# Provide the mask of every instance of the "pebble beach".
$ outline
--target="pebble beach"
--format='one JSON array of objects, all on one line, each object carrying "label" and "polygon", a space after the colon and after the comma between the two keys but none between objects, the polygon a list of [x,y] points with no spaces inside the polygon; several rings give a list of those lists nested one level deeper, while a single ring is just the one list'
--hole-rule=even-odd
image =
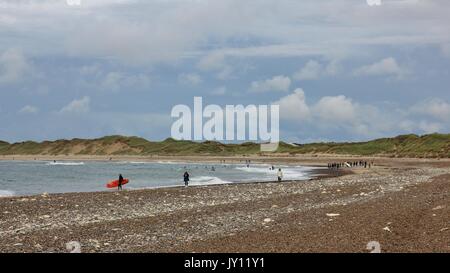
[{"label": "pebble beach", "polygon": [[68,252],[72,250],[70,242],[75,242],[81,252],[197,252],[373,252],[370,242],[375,242],[381,252],[450,252],[450,165],[448,161],[399,164],[387,159],[373,168],[339,173],[332,173],[307,181],[291,181],[266,183],[230,184],[212,186],[163,188],[157,189],[83,193],[49,194],[0,198],[0,252]]}]

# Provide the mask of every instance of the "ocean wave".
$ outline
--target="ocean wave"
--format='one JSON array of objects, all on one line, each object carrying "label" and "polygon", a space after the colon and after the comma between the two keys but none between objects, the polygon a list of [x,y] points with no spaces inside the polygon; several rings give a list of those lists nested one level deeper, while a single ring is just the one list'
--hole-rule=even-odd
[{"label": "ocean wave", "polygon": [[80,166],[86,164],[83,162],[47,162],[46,166],[47,165],[52,166]]},{"label": "ocean wave", "polygon": [[[308,178],[308,175],[303,167],[299,168],[282,168],[283,178],[283,179],[288,180],[292,180],[303,179]],[[269,169],[271,168],[251,167],[236,167],[236,169],[241,171],[253,173],[257,173],[264,174],[271,177],[276,178],[278,170],[278,168],[275,168],[275,170]]]},{"label": "ocean wave", "polygon": [[0,190],[0,197],[8,197],[13,196],[16,194],[12,191],[6,190]]},{"label": "ocean wave", "polygon": [[154,164],[154,162],[133,161],[122,161],[120,162],[116,162],[116,164],[125,164],[134,165],[149,164]]},{"label": "ocean wave", "polygon": [[186,162],[182,162],[170,161],[157,161],[154,163],[161,164],[173,164],[171,165],[176,164],[181,164],[179,165],[187,164]]},{"label": "ocean wave", "polygon": [[209,176],[200,176],[198,177],[192,178],[189,183],[189,185],[197,186],[208,185],[226,184],[233,183],[229,181],[225,181],[217,177]]},{"label": "ocean wave", "polygon": [[303,171],[304,170],[288,169],[282,170],[283,174],[283,178],[289,180],[304,179],[308,178],[308,174]]},{"label": "ocean wave", "polygon": [[257,173],[272,174],[276,174],[276,173],[278,169],[272,170],[268,167],[267,168],[255,167],[237,167],[234,169],[246,172]]}]

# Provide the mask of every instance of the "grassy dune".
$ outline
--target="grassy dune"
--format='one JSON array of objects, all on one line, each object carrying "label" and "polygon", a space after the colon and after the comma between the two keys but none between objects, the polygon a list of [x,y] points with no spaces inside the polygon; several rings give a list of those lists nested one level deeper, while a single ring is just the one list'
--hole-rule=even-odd
[{"label": "grassy dune", "polygon": [[[153,142],[139,137],[107,136],[99,139],[79,139],[36,142],[30,141],[10,144],[6,142],[0,141],[0,155],[144,155],[219,155],[223,156],[232,155],[247,155],[261,153],[257,143],[225,144],[218,142],[208,141],[200,143],[189,141],[177,141],[170,138],[160,142]],[[439,158],[450,158],[450,134],[432,134],[423,136],[411,135],[404,135],[393,138],[384,138],[366,142],[348,143],[326,143],[294,144],[280,143],[277,154],[331,154],[362,155],[367,156],[378,155],[392,157],[416,157]]]},{"label": "grassy dune", "polygon": [[320,143],[301,145],[298,147],[305,153],[320,153],[341,154],[364,155],[381,155],[403,157],[432,157],[450,158],[450,134],[432,134],[421,136],[413,135],[404,135],[393,138],[384,138],[366,142],[352,143]]}]

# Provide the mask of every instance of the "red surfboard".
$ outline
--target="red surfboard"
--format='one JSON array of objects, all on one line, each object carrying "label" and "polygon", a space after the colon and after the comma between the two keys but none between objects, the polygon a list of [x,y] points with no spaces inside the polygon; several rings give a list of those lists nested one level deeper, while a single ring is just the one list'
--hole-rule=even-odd
[{"label": "red surfboard", "polygon": [[[119,180],[115,180],[110,182],[105,186],[108,188],[117,188],[119,184]],[[124,179],[122,183],[122,185],[124,185],[128,183],[129,183],[129,179]]]}]

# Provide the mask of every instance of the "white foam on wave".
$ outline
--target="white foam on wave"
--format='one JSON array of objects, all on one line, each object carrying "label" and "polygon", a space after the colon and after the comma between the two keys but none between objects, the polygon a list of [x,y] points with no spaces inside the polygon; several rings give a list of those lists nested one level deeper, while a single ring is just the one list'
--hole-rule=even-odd
[{"label": "white foam on wave", "polygon": [[150,162],[138,161],[122,161],[120,162],[116,162],[116,164],[126,164],[135,165],[150,164],[154,164],[154,162]]},{"label": "white foam on wave", "polygon": [[54,166],[79,166],[84,165],[84,162],[49,162],[45,165]]},{"label": "white foam on wave", "polygon": [[234,169],[246,172],[256,173],[271,174],[276,174],[277,170],[272,170],[268,167],[237,167]]},{"label": "white foam on wave", "polygon": [[200,176],[198,177],[192,178],[189,183],[189,185],[196,186],[209,185],[228,184],[233,182],[225,181],[217,177],[209,176]]},{"label": "white foam on wave", "polygon": [[287,180],[305,179],[309,177],[307,173],[304,172],[304,170],[298,169],[284,169],[283,171],[282,169],[283,174],[283,178]]},{"label": "white foam on wave", "polygon": [[170,165],[175,165],[192,166],[219,166],[226,165],[226,164],[214,162],[198,162],[180,161],[157,161],[154,163],[165,165],[165,164]]},{"label": "white foam on wave", "polygon": [[[304,179],[308,178],[308,174],[306,173],[304,168],[303,167],[291,168],[293,167],[289,168],[282,168],[283,178],[283,179],[287,180],[291,180]],[[277,176],[278,171],[278,167],[273,170],[267,167],[236,167],[236,169],[242,171],[246,172],[264,174],[269,177],[273,177],[274,181]]]},{"label": "white foam on wave", "polygon": [[13,196],[16,194],[12,191],[6,190],[0,190],[0,197],[8,197]]},{"label": "white foam on wave", "polygon": [[183,162],[167,161],[156,161],[157,164],[172,164],[170,165],[177,164],[181,164],[179,165],[188,164],[184,162]]}]

